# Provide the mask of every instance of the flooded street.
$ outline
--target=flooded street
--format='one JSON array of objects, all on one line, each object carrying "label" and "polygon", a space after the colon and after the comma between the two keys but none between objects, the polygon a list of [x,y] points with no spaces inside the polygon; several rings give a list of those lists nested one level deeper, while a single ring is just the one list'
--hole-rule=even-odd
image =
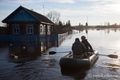
[{"label": "flooded street", "polygon": [[[23,63],[15,63],[9,60],[8,55],[9,51],[8,48],[0,48],[0,80],[80,80],[81,75],[73,76],[65,76],[61,74],[59,63],[60,58],[67,54],[67,51],[71,51],[72,42],[73,43],[75,38],[79,38],[82,36],[80,35],[85,35],[93,47],[93,48],[99,52],[99,54],[107,54],[105,55],[111,54],[115,54],[119,56],[120,55],[120,29],[114,30],[116,29],[111,29],[99,30],[93,29],[95,30],[88,30],[88,31],[87,35],[84,30],[83,32],[77,31],[73,31],[73,34],[69,35],[62,43],[59,47],[52,48],[47,52],[40,57],[37,58],[37,59]],[[94,66],[86,73],[86,75],[83,80],[119,80],[120,78],[120,59],[118,56],[118,59],[109,58],[108,56],[100,56],[98,60]],[[49,55],[48,52],[50,51],[56,51],[57,53],[53,55]]]}]

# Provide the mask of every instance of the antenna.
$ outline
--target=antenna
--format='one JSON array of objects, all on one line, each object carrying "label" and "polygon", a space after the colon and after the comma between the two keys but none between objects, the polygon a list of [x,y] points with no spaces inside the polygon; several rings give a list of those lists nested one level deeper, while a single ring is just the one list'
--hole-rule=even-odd
[{"label": "antenna", "polygon": [[43,9],[43,13],[45,16],[45,0],[43,0],[43,7],[42,5]]}]

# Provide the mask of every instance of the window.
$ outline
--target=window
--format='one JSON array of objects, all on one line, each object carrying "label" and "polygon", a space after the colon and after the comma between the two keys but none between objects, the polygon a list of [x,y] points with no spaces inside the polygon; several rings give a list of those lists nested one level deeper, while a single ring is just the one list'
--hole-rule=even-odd
[{"label": "window", "polygon": [[47,32],[48,32],[49,35],[51,32],[51,26],[49,25],[47,26],[48,30]]},{"label": "window", "polygon": [[20,29],[19,24],[12,24],[13,30],[13,34],[20,34]]},{"label": "window", "polygon": [[45,34],[45,26],[42,24],[40,24],[40,34]]},{"label": "window", "polygon": [[33,25],[32,24],[30,25],[31,24],[27,25],[27,32],[26,30],[27,34],[33,34],[34,33],[33,30]]},{"label": "window", "polygon": [[43,26],[44,25],[40,24],[40,33],[43,31],[43,29],[42,31]]}]

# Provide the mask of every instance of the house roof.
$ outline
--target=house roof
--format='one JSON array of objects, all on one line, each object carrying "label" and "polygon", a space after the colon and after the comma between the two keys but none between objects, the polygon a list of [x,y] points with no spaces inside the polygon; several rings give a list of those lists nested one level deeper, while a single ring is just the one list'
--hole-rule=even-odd
[{"label": "house roof", "polygon": [[21,6],[19,7],[14,11],[7,17],[1,22],[6,23],[22,22],[39,22],[49,24],[53,24],[53,22],[46,17],[32,10],[30,10],[24,7]]}]

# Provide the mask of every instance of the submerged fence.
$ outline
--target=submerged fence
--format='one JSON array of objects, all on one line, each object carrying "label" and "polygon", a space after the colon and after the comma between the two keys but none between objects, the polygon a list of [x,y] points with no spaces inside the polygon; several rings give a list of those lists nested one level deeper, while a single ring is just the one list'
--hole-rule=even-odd
[{"label": "submerged fence", "polygon": [[60,34],[45,35],[0,35],[0,45],[3,44],[1,45],[12,43],[16,44],[16,46],[19,45],[28,44],[26,45],[32,46],[36,46],[41,44],[41,42],[45,44],[53,43],[51,44],[59,46],[65,39],[68,34],[68,32]]},{"label": "submerged fence", "polygon": [[35,43],[39,41],[43,42],[50,41],[57,41],[58,39],[58,35],[56,34],[52,35],[0,35],[0,42],[10,42],[8,43],[13,42],[19,43],[24,42],[28,42]]}]

